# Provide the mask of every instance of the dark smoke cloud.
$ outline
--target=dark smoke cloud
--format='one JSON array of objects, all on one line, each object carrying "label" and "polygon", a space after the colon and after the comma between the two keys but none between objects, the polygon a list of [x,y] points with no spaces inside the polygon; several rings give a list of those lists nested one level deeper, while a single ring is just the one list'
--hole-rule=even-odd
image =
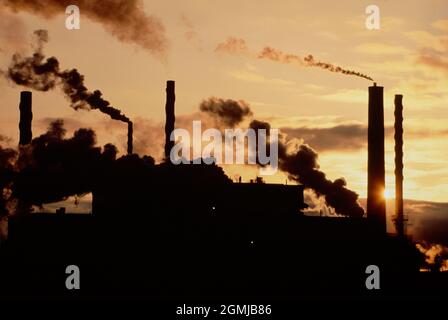
[{"label": "dark smoke cloud", "polygon": [[241,39],[230,37],[225,42],[218,44],[215,51],[220,52],[234,54],[247,54],[255,57],[259,59],[266,59],[285,64],[292,64],[307,67],[317,67],[333,72],[356,76],[373,81],[372,78],[359,72],[343,68],[339,66],[326,62],[318,61],[310,54],[304,57],[302,57],[292,54],[285,53],[278,49],[267,46],[262,49],[259,53],[253,54],[249,50],[244,39]]},{"label": "dark smoke cloud", "polygon": [[5,219],[8,215],[29,213],[31,206],[40,206],[65,200],[69,197],[76,196],[80,197],[95,190],[111,190],[118,198],[126,186],[142,186],[158,188],[165,183],[171,189],[171,183],[182,184],[194,184],[210,190],[210,185],[231,182],[220,167],[207,165],[188,165],[174,166],[164,163],[157,165],[151,156],[125,155],[117,160],[117,148],[111,144],[107,144],[102,148],[96,146],[96,136],[94,130],[83,128],[76,130],[71,137],[67,137],[66,129],[62,120],[58,119],[51,122],[45,133],[33,139],[29,145],[20,147],[20,158],[16,150],[0,147],[0,225],[0,237],[5,237],[7,231],[4,224]]},{"label": "dark smoke cloud", "polygon": [[210,97],[210,98],[202,101],[199,107],[200,111],[205,113],[218,120],[227,128],[232,128],[242,122],[245,117],[252,115],[252,113],[247,102],[240,100],[238,101],[230,99],[223,99],[214,97]]},{"label": "dark smoke cloud", "polygon": [[7,73],[8,78],[12,80],[16,84],[40,91],[48,91],[59,86],[71,103],[71,107],[76,110],[81,109],[96,109],[108,115],[113,119],[129,123],[130,121],[121,111],[111,106],[108,101],[103,99],[101,91],[97,90],[90,92],[84,84],[84,76],[79,73],[76,69],[66,70],[60,70],[58,59],[54,57],[46,58],[42,52],[43,46],[48,40],[48,34],[46,30],[38,30],[34,32],[37,41],[36,50],[32,56],[28,57],[23,57],[19,54],[14,55],[10,66]]},{"label": "dark smoke cloud", "polygon": [[333,181],[327,179],[325,173],[319,169],[318,161],[318,154],[312,148],[305,144],[302,144],[293,150],[289,152],[289,145],[280,142],[279,149],[279,168],[288,174],[291,179],[301,183],[306,187],[311,189],[319,196],[324,196],[327,204],[335,209],[336,213],[352,217],[363,217],[364,211],[358,202],[358,194],[346,188],[346,182],[344,178],[340,178]]},{"label": "dark smoke cloud", "polygon": [[53,17],[57,15],[65,14],[65,10],[67,6],[75,4],[80,8],[81,18],[84,16],[95,22],[99,22],[105,29],[122,42],[132,43],[152,53],[162,56],[166,53],[167,47],[167,40],[165,34],[165,29],[159,19],[153,16],[147,16],[144,11],[143,1],[139,0],[79,0],[75,1],[67,0],[0,0],[0,4],[9,8],[15,12],[22,11],[47,18]]},{"label": "dark smoke cloud", "polygon": [[[0,220],[9,214],[9,206],[8,204],[10,200],[12,192],[11,187],[16,173],[15,164],[17,157],[17,151],[10,148],[5,148],[0,145]],[[1,231],[0,234],[1,237]]]},{"label": "dark smoke cloud", "polygon": [[22,151],[20,163],[18,164],[19,170],[14,180],[13,193],[14,197],[30,204],[39,206],[48,203],[62,201],[73,195],[81,196],[91,191],[98,172],[105,163],[115,160],[117,149],[111,145],[107,145],[102,149],[96,146],[96,137],[94,131],[90,129],[79,129],[75,131],[72,137],[66,138],[66,131],[62,120],[57,120],[51,123],[46,133],[34,139],[28,149]]},{"label": "dark smoke cloud", "polygon": [[[279,169],[288,174],[289,178],[302,184],[307,188],[312,189],[318,197],[323,196],[327,204],[333,208],[339,214],[352,217],[362,217],[365,212],[358,202],[358,194],[346,188],[346,183],[345,179],[341,178],[334,181],[327,179],[325,173],[320,170],[318,163],[318,153],[306,144],[296,145],[297,139],[287,139],[286,135],[282,134],[282,136],[279,140],[279,160]],[[256,130],[263,129],[269,130],[272,126],[267,122],[261,121],[256,119],[251,121],[249,127]],[[213,108],[213,114],[225,124],[227,123],[226,114],[219,111],[219,108]],[[252,114],[248,105],[246,105],[248,111],[247,115]],[[235,125],[241,122],[242,117]],[[269,144],[267,148],[269,153]]]},{"label": "dark smoke cloud", "polygon": [[257,120],[255,119],[250,122],[249,127],[255,130],[263,129],[267,130],[267,133],[269,133],[269,131],[271,128],[270,124],[268,122]]}]

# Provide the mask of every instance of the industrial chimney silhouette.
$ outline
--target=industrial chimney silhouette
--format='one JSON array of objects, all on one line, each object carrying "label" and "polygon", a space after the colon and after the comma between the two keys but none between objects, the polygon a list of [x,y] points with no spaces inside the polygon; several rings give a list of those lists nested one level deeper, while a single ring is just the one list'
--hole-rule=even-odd
[{"label": "industrial chimney silhouette", "polygon": [[375,231],[379,233],[386,233],[386,209],[384,193],[385,187],[385,163],[384,130],[384,117],[383,94],[383,87],[377,86],[375,82],[374,85],[369,87],[368,118],[368,188],[367,211],[367,217],[371,223]]},{"label": "industrial chimney silhouette", "polygon": [[397,235],[401,237],[405,235],[404,224],[405,222],[403,208],[403,114],[402,95],[395,95],[395,101],[394,99],[395,109],[394,113],[395,117],[395,125],[394,123],[395,131],[394,137],[395,141],[395,223]]},{"label": "industrial chimney silhouette", "polygon": [[133,153],[133,124],[130,120],[128,123],[128,136],[127,147],[127,151],[128,155],[134,154]]},{"label": "industrial chimney silhouette", "polygon": [[171,150],[174,145],[174,141],[169,140],[172,132],[173,132],[175,123],[175,81],[169,80],[166,84],[166,104],[165,109],[166,113],[165,132],[165,160],[169,159]]},{"label": "industrial chimney silhouette", "polygon": [[31,143],[32,139],[32,120],[33,116],[32,111],[32,93],[29,91],[22,91],[20,95],[20,101],[19,108],[20,112],[19,133],[19,145],[21,146],[26,145]]}]

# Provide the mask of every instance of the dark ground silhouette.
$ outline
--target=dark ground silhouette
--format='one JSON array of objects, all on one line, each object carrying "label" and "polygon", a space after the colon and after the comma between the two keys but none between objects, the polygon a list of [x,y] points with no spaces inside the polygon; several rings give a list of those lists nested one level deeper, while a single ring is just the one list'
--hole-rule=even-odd
[{"label": "dark ground silhouette", "polygon": [[[447,273],[419,273],[424,258],[409,239],[386,234],[382,208],[372,211],[365,218],[356,193],[346,188],[344,179],[328,180],[317,164],[317,153],[305,144],[294,153],[288,153],[284,144],[279,146],[279,167],[300,185],[265,184],[258,180],[253,183],[233,183],[217,165],[156,163],[152,157],[132,154],[132,125],[128,133],[128,155],[117,158],[117,148],[109,143],[101,148],[95,146],[95,132],[90,129],[79,129],[68,139],[62,121],[54,121],[45,134],[30,140],[29,134],[17,152],[11,149],[0,149],[0,186],[8,192],[2,194],[0,212],[4,216],[12,199],[16,201],[16,215],[9,217],[9,237],[0,249],[0,267],[1,297],[5,299],[42,298],[73,299],[137,298],[155,301],[181,301],[195,299],[205,301],[246,300],[346,299],[390,299],[446,297]],[[44,214],[30,213],[30,207],[63,200],[72,195],[82,195],[91,192],[93,196],[92,215],[83,215],[60,212]],[[306,207],[303,194],[304,188],[311,188],[339,213],[345,216],[340,218],[304,216],[302,210]],[[381,183],[384,177],[383,134],[381,138],[369,137],[369,145],[376,145],[380,155],[371,159],[379,166],[368,172]],[[65,288],[65,270],[68,265],[78,265],[81,272],[81,290],[71,291]],[[366,290],[366,267],[374,264],[380,268],[381,290]],[[174,127],[174,82],[167,92],[167,135]],[[242,106],[233,100],[223,100],[221,105],[211,104],[206,112],[220,113],[239,110]],[[250,128],[268,128],[270,124],[254,120]],[[30,121],[23,121],[24,130],[31,133]],[[375,193],[375,200],[382,206],[383,201]],[[236,122],[247,113],[237,113]],[[384,126],[378,126],[377,133],[384,130]],[[371,190],[377,192],[379,188],[373,186]]]}]

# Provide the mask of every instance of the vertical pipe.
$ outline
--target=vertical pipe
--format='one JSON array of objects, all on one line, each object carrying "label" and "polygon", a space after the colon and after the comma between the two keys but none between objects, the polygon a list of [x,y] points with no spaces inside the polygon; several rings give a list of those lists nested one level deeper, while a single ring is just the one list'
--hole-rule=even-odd
[{"label": "vertical pipe", "polygon": [[395,125],[394,123],[395,131],[394,137],[395,141],[395,216],[395,223],[397,235],[404,236],[404,224],[403,201],[403,114],[402,95],[395,95],[395,101],[394,99],[395,109],[394,113],[395,119]]},{"label": "vertical pipe", "polygon": [[[19,131],[19,162],[18,160],[19,167],[22,165],[23,161],[26,157],[26,152],[22,153],[23,149],[20,147],[28,145],[32,142],[32,121],[33,117],[32,108],[32,93],[28,91],[22,91],[20,95],[19,112],[20,110]],[[29,214],[31,211],[31,204],[21,199],[18,199],[15,211],[18,216]]]},{"label": "vertical pipe", "polygon": [[32,121],[33,117],[32,110],[32,93],[28,91],[22,91],[20,95],[20,101],[19,108],[20,112],[19,133],[19,145],[23,146],[31,143],[32,139]]},{"label": "vertical pipe", "polygon": [[128,155],[134,154],[133,153],[133,124],[130,120],[128,123],[128,134],[127,151]]},{"label": "vertical pipe", "polygon": [[384,116],[383,93],[383,87],[377,86],[375,82],[373,86],[369,87],[368,120],[368,190],[367,213],[368,218],[376,231],[381,234],[386,234],[386,210],[384,193],[385,187],[385,159],[384,136]]},{"label": "vertical pipe", "polygon": [[175,81],[169,80],[166,87],[166,103],[165,110],[166,114],[165,131],[165,159],[169,159],[171,150],[174,145],[174,141],[169,140],[172,132],[173,132],[175,123]]}]

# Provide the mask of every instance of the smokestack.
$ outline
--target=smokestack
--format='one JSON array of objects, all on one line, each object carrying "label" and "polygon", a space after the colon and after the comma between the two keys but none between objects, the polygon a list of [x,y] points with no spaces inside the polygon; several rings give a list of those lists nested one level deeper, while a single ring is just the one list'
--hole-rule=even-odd
[{"label": "smokestack", "polygon": [[130,120],[128,123],[128,134],[127,151],[128,155],[134,154],[133,153],[133,124]]},{"label": "smokestack", "polygon": [[374,85],[369,87],[368,118],[368,189],[367,212],[367,217],[371,222],[377,232],[386,234],[386,209],[384,193],[385,187],[385,163],[384,130],[384,117],[383,94],[383,87],[377,86],[375,82]]},{"label": "smokestack", "polygon": [[395,117],[395,125],[394,123],[395,131],[394,137],[395,141],[395,208],[395,224],[398,237],[399,236],[404,236],[404,227],[403,198],[403,114],[402,95],[395,95],[395,101],[394,99],[395,109],[394,113]]},{"label": "smokestack", "polygon": [[174,129],[175,121],[175,81],[169,80],[166,87],[166,103],[165,110],[166,114],[165,133],[166,138],[165,145],[165,159],[169,159],[171,150],[174,145],[174,141],[171,141],[170,138],[171,134]]},{"label": "smokestack", "polygon": [[31,143],[32,139],[32,120],[33,116],[32,111],[32,93],[29,91],[22,91],[20,95],[20,102],[19,106],[20,114],[19,130],[20,132],[19,145],[23,146]]}]

